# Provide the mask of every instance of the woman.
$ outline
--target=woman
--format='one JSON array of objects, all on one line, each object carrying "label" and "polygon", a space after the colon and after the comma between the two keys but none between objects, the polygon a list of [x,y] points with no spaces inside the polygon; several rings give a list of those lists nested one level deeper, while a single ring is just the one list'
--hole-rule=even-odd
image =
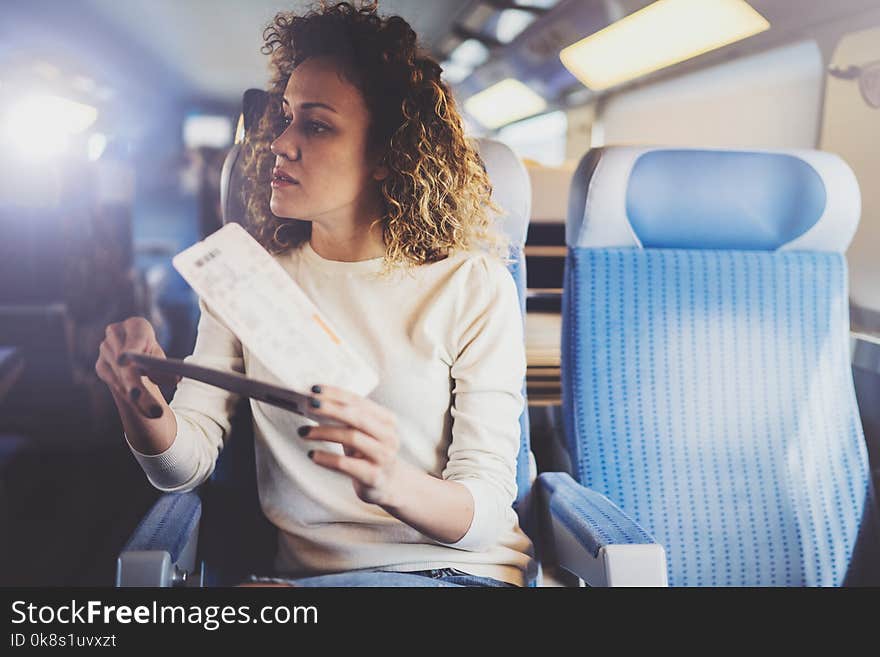
[{"label": "woman", "polygon": [[[415,32],[399,17],[379,18],[374,4],[360,9],[343,2],[302,16],[280,13],[264,34],[274,72],[268,108],[247,144],[250,189],[247,219],[255,236],[379,374],[380,385],[366,397],[317,381],[311,390],[315,413],[347,425],[330,427],[258,402],[252,402],[260,502],[265,515],[279,530],[275,569],[279,579],[301,585],[467,585],[488,586],[523,585],[534,572],[533,548],[512,510],[525,363],[521,318],[514,283],[505,266],[508,244],[488,216],[490,186],[477,154],[464,138],[461,119],[435,61],[417,51]],[[131,318],[109,327],[95,368],[114,394],[129,445],[153,485],[164,491],[189,491],[209,477],[229,430],[236,395],[189,379],[181,382],[168,406],[154,383],[116,359],[126,349],[165,357],[145,319]],[[270,375],[203,301],[202,312],[194,354],[186,360],[210,367],[242,371],[259,380]]]}]

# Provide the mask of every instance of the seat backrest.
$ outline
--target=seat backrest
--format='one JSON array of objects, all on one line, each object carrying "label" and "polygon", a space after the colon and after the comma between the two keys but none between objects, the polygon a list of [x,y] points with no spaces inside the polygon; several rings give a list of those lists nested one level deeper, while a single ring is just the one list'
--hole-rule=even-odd
[{"label": "seat backrest", "polygon": [[[525,165],[509,146],[498,141],[485,138],[476,139],[479,153],[493,187],[492,200],[506,213],[498,219],[504,232],[510,240],[510,256],[512,261],[508,268],[516,283],[523,323],[525,330],[526,292],[526,270],[524,248],[531,213],[531,184]],[[525,402],[523,411],[520,417],[521,439],[517,463],[517,498],[514,506],[518,507],[528,494],[530,487],[530,442],[528,401],[526,395],[526,382],[523,380],[522,393]]]},{"label": "seat backrest", "polygon": [[732,151],[661,148],[614,147],[589,151],[581,161],[572,182],[566,230],[567,255],[563,299],[562,364],[564,426],[568,450],[578,481],[612,499],[665,546],[671,585],[837,585],[875,576],[866,554],[877,563],[877,516],[849,362],[847,271],[843,254],[854,233],[861,209],[855,176],[838,156],[814,151]]},{"label": "seat backrest", "polygon": [[[274,544],[266,538],[266,521],[253,518],[260,514],[256,483],[256,471],[249,401],[243,400],[237,407],[234,420],[233,436],[220,454],[211,479],[210,493],[215,503],[206,501],[203,523],[207,541],[215,546],[204,548],[208,584],[219,584],[238,581],[243,573],[241,563],[249,563],[247,570],[262,564],[268,568]],[[493,188],[492,199],[505,213],[498,221],[510,239],[512,263],[509,268],[517,287],[524,321],[526,272],[523,248],[530,214],[531,190],[528,175],[522,162],[509,147],[497,141],[480,139],[477,146]],[[243,164],[239,144],[235,144],[227,156],[221,176],[221,204],[224,224],[232,221],[244,224],[246,202],[243,196]],[[520,417],[521,445],[517,461],[518,494],[515,506],[528,495],[530,483],[530,455],[528,409],[527,402]],[[245,131],[254,124],[265,107],[265,92],[251,89],[245,93],[242,125]],[[229,525],[246,526],[247,541],[242,538],[242,531],[228,536]],[[230,514],[241,516],[241,523],[229,523]],[[211,506],[218,509],[215,523]],[[522,393],[525,399],[526,388],[523,380]]]}]

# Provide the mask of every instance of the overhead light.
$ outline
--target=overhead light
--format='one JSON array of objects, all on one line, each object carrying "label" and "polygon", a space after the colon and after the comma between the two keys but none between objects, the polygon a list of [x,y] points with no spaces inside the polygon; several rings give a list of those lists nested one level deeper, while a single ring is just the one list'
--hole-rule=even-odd
[{"label": "overhead light", "polygon": [[522,83],[513,78],[508,78],[476,94],[465,101],[465,109],[478,121],[486,127],[494,129],[522,118],[536,114],[546,109],[547,105],[544,99]]},{"label": "overhead light", "polygon": [[476,39],[471,38],[464,41],[452,51],[449,58],[456,63],[462,66],[466,66],[473,69],[480,66],[488,60],[489,56],[489,51],[486,46]]},{"label": "overhead light", "polygon": [[64,152],[67,148],[70,137],[86,130],[96,121],[98,112],[94,107],[54,95],[35,95],[24,99],[12,105],[8,110],[3,124],[5,128],[5,136],[22,156],[34,160],[46,159]]},{"label": "overhead light", "polygon": [[559,57],[569,71],[591,90],[603,90],[743,39],[769,29],[770,23],[744,0],[657,0],[657,1],[562,50]]},{"label": "overhead light", "polygon": [[457,84],[461,82],[471,74],[473,69],[469,67],[461,65],[451,60],[447,60],[441,63],[442,72],[442,76],[445,81],[450,84]]},{"label": "overhead light", "polygon": [[498,40],[503,43],[508,43],[518,36],[521,32],[537,18],[533,12],[515,9],[505,9],[499,14],[495,31],[495,35]]}]

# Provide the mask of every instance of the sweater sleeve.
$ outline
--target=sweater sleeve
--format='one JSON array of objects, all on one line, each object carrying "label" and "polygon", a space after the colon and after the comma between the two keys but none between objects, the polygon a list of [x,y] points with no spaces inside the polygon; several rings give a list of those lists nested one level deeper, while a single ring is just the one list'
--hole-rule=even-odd
[{"label": "sweater sleeve", "polygon": [[[126,436],[126,441],[153,486],[165,492],[185,492],[195,488],[210,477],[231,428],[231,417],[240,395],[191,379],[183,378],[178,384],[170,406],[177,423],[177,433],[171,447],[158,455],[146,455],[134,449]],[[244,369],[241,343],[221,319],[200,298],[199,307],[201,312],[193,354],[186,357],[185,362],[220,370],[243,373]]]},{"label": "sweater sleeve", "polygon": [[522,388],[526,367],[523,321],[514,280],[501,262],[482,256],[475,261],[463,296],[465,302],[457,321],[458,342],[457,355],[450,369],[454,383],[451,413],[453,419],[452,436],[447,465],[442,474],[443,479],[457,481],[470,489],[474,502],[474,517],[467,532],[458,542],[444,545],[479,552],[496,544],[502,531],[509,529],[511,506],[516,496],[516,464],[521,436],[519,419],[524,407]]}]

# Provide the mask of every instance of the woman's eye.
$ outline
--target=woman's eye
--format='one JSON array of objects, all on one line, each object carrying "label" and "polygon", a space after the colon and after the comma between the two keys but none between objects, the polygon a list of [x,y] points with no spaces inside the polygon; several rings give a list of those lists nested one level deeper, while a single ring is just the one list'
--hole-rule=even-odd
[{"label": "woman's eye", "polygon": [[[329,127],[321,123],[312,121],[307,123],[305,127],[306,127],[307,132],[315,134],[321,134],[329,130]],[[292,122],[292,118],[288,116],[281,116],[281,123],[282,129],[287,129]]]}]

